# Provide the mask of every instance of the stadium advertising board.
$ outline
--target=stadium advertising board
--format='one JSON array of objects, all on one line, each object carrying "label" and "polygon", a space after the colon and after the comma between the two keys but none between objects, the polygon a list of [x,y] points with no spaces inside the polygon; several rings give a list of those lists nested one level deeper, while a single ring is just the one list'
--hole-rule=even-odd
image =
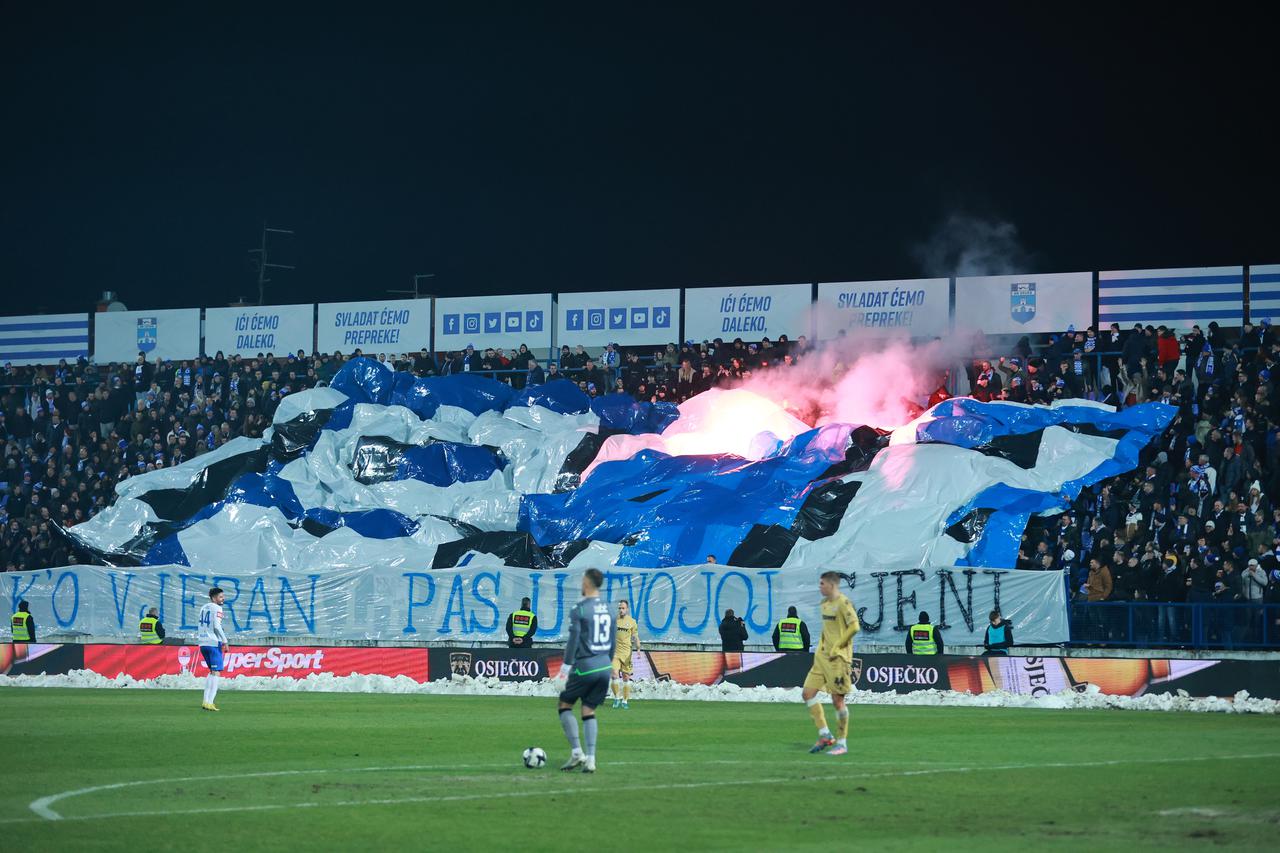
[{"label": "stadium advertising board", "polygon": [[140,351],[145,353],[148,361],[193,359],[200,355],[201,331],[200,308],[144,311],[100,312],[94,315],[94,360],[99,363],[135,361]]},{"label": "stadium advertising board", "polygon": [[61,674],[84,668],[84,646],[75,644],[21,643],[2,643],[0,647],[0,676],[9,676],[51,674]]},{"label": "stadium advertising board", "polygon": [[819,283],[816,318],[818,339],[826,341],[837,338],[842,333],[854,339],[873,337],[930,338],[945,335],[950,329],[950,279],[933,279]]},{"label": "stadium advertising board", "polygon": [[1243,266],[1120,271],[1103,271],[1098,274],[1098,314],[1100,326],[1106,327],[1115,322],[1127,330],[1137,323],[1187,330],[1197,323],[1204,329],[1211,320],[1225,326],[1238,326],[1243,322],[1244,290]]},{"label": "stadium advertising board", "polygon": [[443,298],[436,300],[435,347],[438,352],[460,351],[470,344],[480,351],[490,347],[516,350],[523,343],[540,358],[546,358],[552,342],[551,325],[553,306],[551,293]]},{"label": "stadium advertising board", "polygon": [[70,363],[89,354],[89,314],[75,314],[37,315],[0,317],[0,364],[26,365],[37,364],[56,364],[64,358]]},{"label": "stadium advertising board", "polygon": [[438,678],[451,677],[494,678],[505,681],[533,681],[555,677],[558,673],[564,655],[562,646],[524,649],[482,648],[430,648],[431,672]]},{"label": "stadium advertising board", "polygon": [[1081,331],[1093,324],[1093,295],[1092,272],[1070,273],[960,277],[956,279],[955,298],[955,328],[958,333],[980,330],[989,334],[1025,334],[1041,332],[1061,332],[1072,326]]},{"label": "stadium advertising board", "polygon": [[318,306],[316,333],[316,349],[329,354],[338,351],[348,354],[358,348],[367,354],[395,354],[416,352],[430,345],[432,304],[430,299],[324,303]]},{"label": "stadium advertising board", "polygon": [[[1185,691],[1193,697],[1231,696],[1243,689],[1255,697],[1280,698],[1280,661],[1137,658],[986,656],[880,654],[856,652],[851,664],[851,680],[858,691],[906,693],[932,689],[981,694],[996,691],[1035,697],[1096,689],[1105,694],[1134,696]],[[811,655],[795,653],[759,657],[749,665],[732,658],[720,666],[724,681],[742,686],[786,686],[801,683],[810,666]],[[709,660],[698,668],[705,678],[717,668],[715,660]]]},{"label": "stadium advertising board", "polygon": [[557,338],[560,344],[602,347],[611,342],[625,346],[676,342],[679,334],[680,306],[680,293],[678,289],[582,293],[562,293],[558,295],[557,318]]},{"label": "stadium advertising board", "polygon": [[[158,606],[161,620],[175,636],[195,631],[194,621],[210,585],[227,590],[225,626],[233,642],[266,641],[280,636],[352,640],[491,640],[505,638],[505,619],[527,595],[539,619],[539,639],[561,640],[567,629],[567,612],[576,601],[579,572],[508,568],[499,564],[428,570],[381,566],[308,574],[267,569],[219,573],[197,571],[183,565],[128,568],[77,566],[44,571],[6,573],[1,584],[13,603],[27,598],[36,621],[45,631],[77,633],[99,639],[135,639],[137,623],[148,606]],[[857,606],[862,624],[857,643],[899,644],[920,608],[929,611],[953,643],[981,643],[987,613],[997,606],[1017,626],[1021,642],[1054,643],[1069,639],[1065,587],[1056,573],[949,568],[844,573],[844,590]],[[719,643],[719,616],[729,607],[743,617],[749,642],[768,642],[777,619],[793,604],[810,624],[820,624],[813,579],[830,566],[774,569],[748,569],[705,565],[657,570],[608,568],[603,594],[608,601],[628,598],[643,635],[661,642]]]},{"label": "stadium advertising board", "polygon": [[205,321],[205,352],[212,355],[220,351],[227,356],[235,354],[246,357],[269,353],[277,354],[294,353],[301,350],[310,355],[314,345],[314,305],[297,305],[207,309]]},{"label": "stadium advertising board", "polygon": [[763,286],[690,288],[685,290],[684,337],[696,341],[722,339],[727,342],[739,338],[749,343],[768,337],[772,342],[785,333],[793,342],[799,336],[811,336],[811,284],[788,284]]},{"label": "stadium advertising board", "polygon": [[[423,648],[335,647],[298,646],[237,646],[230,647],[224,658],[224,676],[240,675],[299,678],[325,673],[337,676],[356,674],[368,675],[405,676],[422,683],[429,680],[429,664],[427,650]],[[84,646],[84,668],[111,678],[123,674],[139,679],[186,673],[202,676],[209,672],[197,645],[138,645],[92,644]]]},{"label": "stadium advertising board", "polygon": [[[1192,697],[1232,697],[1242,689],[1257,698],[1280,699],[1280,661],[1253,659],[1175,659],[1157,658],[916,656],[862,652],[851,661],[851,680],[857,691],[906,694],[922,690],[950,690],[975,694],[998,691],[1037,698],[1070,691],[1132,696],[1185,692]],[[557,676],[562,660],[562,647],[548,643],[526,650],[498,648],[362,648],[309,646],[231,647],[226,674],[297,678],[316,673],[405,676],[419,682],[466,677],[528,682]],[[122,674],[141,679],[186,672],[199,676],[207,672],[197,647],[190,645],[41,644],[0,645],[0,675],[60,675],[84,668],[110,678]],[[682,651],[645,649],[633,655],[633,677],[638,681],[666,681],[690,685],[732,684],[741,687],[794,687],[802,683],[813,661],[810,653]]]},{"label": "stadium advertising board", "polygon": [[1249,320],[1256,325],[1266,321],[1273,325],[1280,322],[1280,264],[1273,265],[1253,265],[1249,267]]}]

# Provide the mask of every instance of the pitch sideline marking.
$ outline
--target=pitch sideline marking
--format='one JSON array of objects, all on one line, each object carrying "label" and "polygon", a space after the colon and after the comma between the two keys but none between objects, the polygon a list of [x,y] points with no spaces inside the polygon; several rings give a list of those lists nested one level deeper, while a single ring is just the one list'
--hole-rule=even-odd
[{"label": "pitch sideline marking", "polygon": [[[36,822],[40,820],[92,820],[125,817],[158,817],[191,814],[226,813],[324,807],[414,804],[569,794],[581,791],[582,787],[524,791],[501,791],[484,793],[327,802],[309,802],[220,807],[214,808],[121,812],[65,817],[47,808],[51,803],[63,798],[90,792],[147,784],[227,778],[257,778],[323,772],[364,772],[427,769],[446,769],[504,767],[509,765],[441,765],[368,768],[282,771],[117,783],[58,794],[33,801],[29,806],[40,818],[15,818],[0,820],[0,824]],[[1100,761],[1033,763],[891,771],[860,775],[857,779],[892,778],[1001,770],[1045,769],[1067,769],[1142,764],[1179,763],[1224,760],[1258,760],[1280,757],[1280,752],[1238,755],[1104,760]],[[795,776],[773,778],[711,781],[614,787],[613,791],[637,791],[667,789],[691,789],[796,782]],[[814,782],[837,781],[850,778],[847,774],[803,777],[800,781]],[[612,766],[627,764],[673,764],[686,762],[619,762]],[[745,763],[731,760],[717,763]]]},{"label": "pitch sideline marking", "polygon": [[[486,764],[416,765],[381,766],[352,768],[332,767],[228,774],[127,781],[94,786],[62,792],[37,799],[28,805],[31,810],[46,820],[67,819],[50,807],[55,803],[68,798],[110,790],[148,785],[197,781],[277,777],[337,772],[381,772],[502,768],[511,766],[505,763]],[[645,761],[641,762],[613,762],[610,766],[629,766],[680,764],[688,763],[683,761]],[[701,763],[708,764],[737,764],[750,763],[745,760],[709,760]],[[0,823],[20,822],[28,819],[0,819]]]}]

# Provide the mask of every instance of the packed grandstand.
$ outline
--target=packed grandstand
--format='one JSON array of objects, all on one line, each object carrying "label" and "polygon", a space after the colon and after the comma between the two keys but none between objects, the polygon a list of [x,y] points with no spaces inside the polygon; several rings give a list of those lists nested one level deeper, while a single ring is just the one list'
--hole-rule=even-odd
[{"label": "packed grandstand", "polygon": [[[644,347],[563,347],[548,361],[528,351],[472,346],[455,352],[263,354],[256,358],[209,356],[193,360],[98,364],[86,360],[4,368],[0,431],[5,449],[5,480],[0,486],[0,561],[6,572],[112,559],[158,562],[190,559],[172,541],[191,518],[149,518],[171,525],[129,543],[76,533],[130,492],[128,480],[213,455],[222,459],[238,439],[273,439],[276,469],[298,457],[300,449],[280,450],[288,419],[313,428],[297,440],[314,451],[319,427],[307,420],[357,403],[392,404],[393,385],[433,397],[425,382],[455,383],[419,417],[432,417],[438,407],[470,409],[470,418],[432,436],[401,434],[401,444],[431,443],[444,454],[438,470],[414,469],[393,441],[356,448],[369,465],[364,484],[409,478],[439,485],[484,481],[509,462],[529,467],[502,428],[476,435],[477,417],[518,403],[544,406],[572,422],[549,471],[525,478],[524,493],[565,491],[566,473],[576,487],[585,468],[608,443],[661,433],[680,416],[693,420],[699,395],[751,388],[753,380],[819,367],[837,385],[853,359],[826,358],[805,340],[713,340]],[[1104,465],[1059,513],[1021,517],[1015,546],[994,547],[970,564],[1062,572],[1070,595],[1079,602],[1272,603],[1280,586],[1280,509],[1270,502],[1277,489],[1277,416],[1270,382],[1280,344],[1269,325],[1225,330],[1212,323],[1181,334],[1161,326],[1072,330],[1000,349],[980,334],[963,342],[972,356],[954,373],[938,366],[932,392],[907,414],[940,420],[939,404],[966,407],[996,401],[1056,404],[1061,412],[1077,410],[1071,400],[1116,407],[1119,417],[1155,402],[1169,415],[1144,417],[1129,470],[1102,477]],[[434,565],[452,565],[439,546],[461,539],[471,548],[511,552],[513,540],[477,545],[487,532],[520,530],[519,550],[559,543],[559,557],[539,553],[525,561],[562,560],[593,540],[613,545],[593,554],[636,566],[701,562],[707,540],[645,552],[616,530],[617,518],[593,518],[587,535],[559,509],[518,508],[491,491],[488,511],[453,507],[402,522],[445,528],[418,541],[435,545]],[[840,465],[825,457],[799,481],[801,501],[826,484],[827,515],[848,508],[840,477],[869,467],[852,459],[892,444],[894,432],[850,427],[838,435]],[[817,546],[830,530],[807,537],[793,518],[782,524],[749,524],[721,543],[720,560],[745,565],[781,565],[799,544]],[[769,413],[797,423],[779,431],[779,446],[824,420],[821,412],[785,411],[785,402]],[[1260,614],[1214,634],[1220,642],[1262,642]],[[967,446],[1007,460],[1022,451],[987,436]],[[327,516],[310,513],[309,527],[342,526],[333,513],[367,507],[329,505]],[[861,552],[874,563],[910,564],[911,554],[878,555],[874,544]],[[498,449],[480,463],[446,458],[468,447]],[[929,551],[924,561],[964,562],[969,549]],[[1151,614],[1150,639],[1177,640],[1179,627],[1158,625]],[[497,387],[513,399],[478,406],[447,394],[492,398]],[[1116,435],[1119,425],[1068,423],[1074,431]],[[291,523],[327,504],[303,499]],[[981,507],[957,524],[990,523]],[[317,404],[314,389],[343,392]],[[633,443],[609,459],[627,459],[637,450]],[[954,394],[973,399],[945,404]],[[832,553],[811,547],[810,557]]]}]

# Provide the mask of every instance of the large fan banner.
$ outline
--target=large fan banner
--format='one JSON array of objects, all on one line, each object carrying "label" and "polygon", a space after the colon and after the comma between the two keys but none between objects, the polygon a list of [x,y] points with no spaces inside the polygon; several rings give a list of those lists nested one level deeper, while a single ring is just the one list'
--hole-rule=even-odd
[{"label": "large fan banner", "polygon": [[[562,640],[567,634],[567,613],[580,597],[581,572],[519,569],[500,566],[429,570],[395,565],[304,574],[265,569],[213,574],[178,565],[131,568],[76,566],[61,569],[5,574],[3,585],[8,600],[28,600],[37,625],[46,633],[77,634],[99,639],[136,639],[138,621],[153,605],[172,636],[194,635],[196,618],[211,585],[225,590],[224,625],[233,643],[288,637],[382,641],[489,640],[505,638],[505,619],[528,596],[538,617],[538,640]],[[1069,639],[1065,587],[1059,573],[947,568],[890,572],[843,571],[844,589],[858,609],[863,626],[858,643],[900,643],[920,610],[927,610],[951,643],[981,644],[989,611],[998,607],[1017,628],[1020,643],[1060,643]],[[774,626],[793,604],[817,636],[821,622],[816,578],[830,566],[756,569],[703,565],[659,570],[612,569],[606,572],[603,594],[611,603],[627,598],[644,637],[657,642],[720,643],[719,626],[727,609],[743,620],[750,643],[768,643]]]}]

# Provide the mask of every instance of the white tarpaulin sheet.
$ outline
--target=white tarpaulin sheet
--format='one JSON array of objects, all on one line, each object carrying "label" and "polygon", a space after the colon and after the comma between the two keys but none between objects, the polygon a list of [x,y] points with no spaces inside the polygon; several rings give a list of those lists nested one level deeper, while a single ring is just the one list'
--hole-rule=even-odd
[{"label": "white tarpaulin sheet", "polygon": [[[5,574],[0,581],[11,613],[21,599],[28,600],[40,635],[72,633],[99,639],[136,639],[138,619],[154,605],[171,636],[193,638],[197,614],[213,584],[226,590],[224,625],[233,643],[291,636],[337,640],[491,640],[505,638],[505,619],[528,595],[538,616],[540,642],[564,638],[568,610],[579,598],[580,571],[539,571],[506,567],[499,564],[440,570],[377,567],[302,573],[269,569],[218,573],[177,566],[118,568],[83,566]],[[1059,573],[955,568],[844,572],[843,590],[858,608],[863,625],[860,643],[899,644],[920,610],[927,610],[950,644],[980,644],[990,610],[998,607],[1015,626],[1021,644],[1050,644],[1069,640],[1065,586]],[[718,625],[726,608],[745,619],[750,644],[768,642],[775,624],[793,604],[816,637],[821,625],[816,577],[831,566],[752,569],[703,565],[660,570],[607,569],[604,595],[610,602],[627,597],[646,641],[719,644]],[[7,623],[0,637],[10,637]]]}]

